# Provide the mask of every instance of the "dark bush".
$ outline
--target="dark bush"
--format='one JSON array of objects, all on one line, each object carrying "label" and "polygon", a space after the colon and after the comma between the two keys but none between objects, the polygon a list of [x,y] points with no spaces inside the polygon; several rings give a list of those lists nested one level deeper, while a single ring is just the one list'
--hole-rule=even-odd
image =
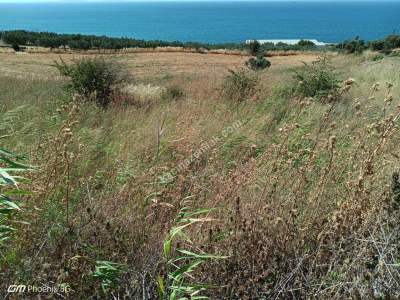
[{"label": "dark bush", "polygon": [[269,60],[265,59],[265,57],[261,55],[260,55],[255,58],[253,57],[249,59],[246,63],[246,66],[255,71],[257,71],[265,69],[270,67],[271,66],[271,62]]},{"label": "dark bush", "polygon": [[385,47],[385,42],[383,40],[379,40],[377,41],[371,41],[368,45],[371,50],[376,51],[382,51]]},{"label": "dark bush", "polygon": [[163,93],[162,94],[162,98],[165,100],[179,100],[185,97],[185,93],[182,89],[182,88],[176,85],[172,85],[172,86],[167,87]]},{"label": "dark bush", "polygon": [[11,45],[13,46],[12,47],[14,51],[19,52],[21,49],[19,45],[15,43]]},{"label": "dark bush", "polygon": [[298,70],[295,70],[294,78],[296,81],[295,93],[302,97],[311,97],[315,98],[319,100],[323,100],[329,98],[333,99],[337,99],[339,93],[340,81],[337,75],[327,59],[328,58],[322,57],[317,61],[310,64],[304,64],[304,66]]},{"label": "dark bush", "polygon": [[308,40],[301,40],[298,42],[298,46],[302,47],[306,47],[307,49],[307,47],[311,48],[316,46],[312,41]]},{"label": "dark bush", "polygon": [[120,76],[120,72],[115,65],[100,58],[85,58],[68,65],[63,61],[59,62],[55,65],[62,75],[68,77],[70,81],[67,87],[74,92],[81,96],[84,100],[93,101],[99,106],[105,108],[108,106],[111,100],[113,92],[118,84],[122,82],[122,77]]},{"label": "dark bush", "polygon": [[249,53],[253,56],[259,55],[258,54],[260,50],[261,46],[261,44],[256,40],[254,40],[249,43],[248,42],[248,47]]},{"label": "dark bush", "polygon": [[357,37],[355,39],[351,40],[344,41],[344,42],[337,45],[337,48],[340,49],[344,50],[346,53],[350,54],[354,53],[359,54],[363,52],[367,48],[365,44],[364,40],[362,40]]},{"label": "dark bush", "polygon": [[393,49],[400,48],[400,35],[390,35],[386,37],[384,41],[385,47],[385,48],[393,50]]},{"label": "dark bush", "polygon": [[379,40],[372,41],[368,43],[368,47],[372,50],[375,51],[379,51],[385,54],[390,54],[394,49],[399,48],[400,48],[400,35],[396,35],[392,34],[394,35],[390,35],[383,39]]},{"label": "dark bush", "polygon": [[17,44],[18,45],[23,45],[27,44],[28,38],[26,32],[22,31],[14,31],[10,32],[3,32],[1,37],[4,42],[11,45]]}]

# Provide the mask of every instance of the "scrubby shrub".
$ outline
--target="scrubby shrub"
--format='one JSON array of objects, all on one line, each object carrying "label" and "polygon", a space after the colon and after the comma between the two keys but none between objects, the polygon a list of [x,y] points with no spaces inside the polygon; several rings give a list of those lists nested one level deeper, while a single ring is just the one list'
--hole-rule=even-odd
[{"label": "scrubby shrub", "polygon": [[317,61],[310,64],[304,64],[304,66],[298,70],[294,70],[294,78],[296,81],[295,93],[303,97],[311,97],[316,98],[320,100],[325,98],[331,97],[336,98],[339,92],[339,83],[340,81],[336,73],[326,57],[322,57]]},{"label": "scrubby shrub", "polygon": [[13,44],[22,45],[26,45],[28,40],[28,38],[26,32],[22,31],[11,31],[9,32],[2,32],[1,37],[1,38],[6,44],[15,45]]},{"label": "scrubby shrub", "polygon": [[360,39],[357,36],[355,39],[351,40],[344,41],[344,42],[337,45],[337,48],[340,49],[344,50],[347,54],[351,54],[354,53],[359,54],[361,53],[367,48],[365,43],[364,40]]},{"label": "scrubby shrub", "polygon": [[368,44],[370,49],[374,51],[381,51],[383,50],[385,46],[385,42],[382,40],[378,40],[376,41],[372,41]]},{"label": "scrubby shrub", "polygon": [[222,89],[222,93],[224,97],[230,100],[237,102],[241,102],[246,100],[253,95],[254,95],[258,80],[256,76],[244,70],[235,71],[229,70],[230,74],[225,78]]},{"label": "scrubby shrub", "polygon": [[315,47],[315,45],[312,41],[308,40],[301,40],[298,42],[298,46],[303,47]]},{"label": "scrubby shrub", "polygon": [[246,63],[246,66],[255,71],[257,71],[265,69],[270,67],[271,66],[271,62],[266,59],[261,55],[260,55],[255,58],[253,57],[249,59]]},{"label": "scrubby shrub", "polygon": [[67,86],[70,90],[79,95],[85,100],[89,101],[93,101],[100,107],[105,108],[108,106],[111,100],[113,92],[118,84],[122,82],[122,78],[118,69],[112,63],[100,58],[83,58],[85,59],[78,60],[69,65],[63,61],[59,62],[56,62],[56,67],[62,75],[68,77],[70,81]]},{"label": "scrubby shrub", "polygon": [[11,45],[13,46],[12,47],[15,52],[19,52],[21,49],[19,45],[15,43]]},{"label": "scrubby shrub", "polygon": [[162,96],[162,98],[165,100],[179,100],[185,97],[185,93],[181,87],[177,85],[171,85],[173,86],[169,86],[163,91]]},{"label": "scrubby shrub", "polygon": [[385,45],[385,48],[392,49],[400,48],[400,35],[390,35],[386,37],[384,41]]},{"label": "scrubby shrub", "polygon": [[390,54],[394,49],[399,48],[400,48],[400,35],[397,35],[393,34],[388,36],[383,39],[372,41],[368,43],[368,48],[374,51],[379,51],[385,54]]},{"label": "scrubby shrub", "polygon": [[248,44],[248,48],[249,52],[252,56],[256,56],[259,52],[261,47],[261,44],[256,40],[254,40],[249,43]]}]

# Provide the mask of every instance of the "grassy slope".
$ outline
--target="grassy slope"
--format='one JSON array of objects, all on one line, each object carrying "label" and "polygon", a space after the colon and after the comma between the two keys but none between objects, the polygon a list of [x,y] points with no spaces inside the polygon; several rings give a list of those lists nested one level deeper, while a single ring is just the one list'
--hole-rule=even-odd
[{"label": "grassy slope", "polygon": [[[399,260],[397,248],[382,258],[382,266],[367,267],[382,250],[377,242],[390,238],[392,217],[386,211],[391,175],[398,166],[398,145],[400,136],[396,127],[391,135],[382,139],[382,133],[390,127],[389,113],[396,112],[400,94],[399,58],[389,58],[373,63],[367,56],[335,56],[333,62],[343,79],[353,77],[357,82],[343,101],[334,106],[298,100],[288,96],[289,66],[277,66],[261,74],[257,100],[236,105],[218,95],[223,75],[211,65],[208,73],[165,71],[165,75],[155,78],[153,73],[138,76],[138,81],[155,85],[180,84],[188,96],[178,101],[156,101],[148,108],[114,107],[105,112],[85,104],[76,111],[62,102],[67,99],[59,79],[45,79],[19,78],[8,73],[0,77],[1,112],[27,105],[16,117],[13,124],[13,135],[5,140],[14,150],[28,155],[39,168],[32,176],[33,196],[26,201],[23,219],[32,222],[30,226],[21,226],[12,248],[4,256],[2,291],[11,282],[46,282],[69,283],[75,291],[74,297],[80,298],[100,292],[99,284],[89,276],[96,260],[108,260],[127,264],[130,270],[121,280],[119,292],[135,298],[144,293],[154,293],[154,277],[162,271],[160,260],[162,238],[170,226],[183,198],[194,195],[194,207],[221,207],[214,215],[219,222],[192,230],[193,238],[212,252],[231,255],[228,260],[208,265],[196,276],[225,287],[213,291],[213,298],[240,299],[262,297],[267,292],[279,298],[330,295],[334,297],[361,295],[368,298],[376,281],[389,282],[388,272],[398,280],[398,269],[386,265]],[[239,120],[242,125],[176,176],[173,183],[163,184],[158,177],[182,162],[198,149],[204,141],[208,141]],[[386,81],[394,84],[392,105],[384,104]],[[165,117],[165,124],[157,157],[157,128]],[[374,93],[370,90],[375,82],[381,82],[381,90]],[[399,285],[391,282],[390,292],[398,291]],[[62,128],[71,128],[72,136],[66,135]],[[364,279],[368,275],[378,279]]]}]

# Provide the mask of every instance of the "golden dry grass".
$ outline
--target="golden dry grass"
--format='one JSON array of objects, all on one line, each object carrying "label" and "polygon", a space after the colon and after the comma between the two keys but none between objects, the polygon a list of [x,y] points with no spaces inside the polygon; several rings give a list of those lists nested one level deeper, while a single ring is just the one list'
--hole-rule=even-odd
[{"label": "golden dry grass", "polygon": [[[18,123],[9,145],[30,155],[39,169],[32,177],[33,195],[27,203],[35,208],[25,210],[22,215],[32,223],[29,227],[21,227],[12,253],[7,255],[5,273],[8,280],[18,280],[29,265],[28,281],[38,284],[43,281],[71,284],[74,298],[103,297],[98,281],[89,280],[98,259],[126,264],[130,272],[124,275],[116,292],[130,299],[155,299],[155,277],[166,274],[160,257],[162,240],[170,227],[184,197],[193,197],[193,207],[219,208],[213,215],[218,221],[209,226],[200,226],[189,233],[198,249],[230,256],[227,260],[209,265],[193,276],[221,287],[211,291],[213,299],[255,299],[270,296],[276,299],[357,298],[376,292],[368,284],[376,285],[378,280],[391,285],[388,290],[396,292],[398,285],[391,277],[400,278],[391,255],[397,252],[390,247],[398,232],[398,211],[391,210],[390,177],[398,168],[399,152],[398,113],[400,77],[397,58],[387,58],[377,63],[363,56],[333,55],[333,63],[343,80],[353,76],[355,82],[350,91],[338,103],[323,103],[293,96],[288,69],[316,59],[316,55],[306,54],[270,58],[273,67],[261,72],[257,94],[252,100],[238,104],[221,97],[219,90],[227,70],[243,67],[247,58],[234,55],[162,52],[158,53],[132,53],[106,56],[116,61],[135,78],[133,93],[153,97],[151,87],[163,88],[177,84],[187,93],[180,101],[160,101],[146,108],[113,106],[105,112],[89,104],[64,105],[57,99],[63,90],[51,62],[60,58],[68,62],[82,55],[46,53],[0,54],[1,90],[7,109],[23,104],[30,105]],[[187,159],[208,141],[239,120],[243,124],[175,176],[173,183],[164,184],[159,177]],[[381,257],[381,263],[369,267],[375,256],[388,246],[391,251]],[[381,90],[370,93],[375,82],[380,82]],[[67,202],[71,204],[67,223],[65,217]],[[378,279],[365,281],[369,271]],[[387,89],[386,81],[391,81],[395,86]],[[158,136],[160,134],[160,151],[157,157]],[[389,92],[393,97],[392,103],[386,100]],[[380,232],[381,223],[385,230]]]},{"label": "golden dry grass", "polygon": [[[222,54],[208,54],[175,52],[148,52],[144,53],[130,53],[124,54],[106,55],[106,57],[120,61],[132,74],[140,78],[147,77],[161,77],[166,75],[179,76],[193,76],[197,77],[214,75],[219,76],[223,76],[227,69],[242,67],[249,56],[228,55]],[[46,77],[51,80],[58,73],[51,65],[57,60],[62,59],[67,62],[74,59],[78,59],[85,56],[85,54],[68,54],[46,53],[0,53],[0,70],[4,75],[34,77],[41,78]],[[278,56],[269,58],[272,63],[272,68],[276,68],[296,66],[303,62],[310,62],[316,59],[317,54],[299,54],[288,56]]]}]

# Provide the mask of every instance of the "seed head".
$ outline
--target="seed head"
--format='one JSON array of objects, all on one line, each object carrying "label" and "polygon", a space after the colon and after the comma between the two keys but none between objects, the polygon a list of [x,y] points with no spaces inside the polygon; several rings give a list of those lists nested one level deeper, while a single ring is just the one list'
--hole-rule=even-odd
[{"label": "seed head", "polygon": [[389,103],[391,103],[393,100],[393,96],[389,94],[384,100],[384,102]]},{"label": "seed head", "polygon": [[350,86],[354,84],[356,82],[355,79],[351,78],[348,79],[344,81],[344,85],[349,85]]},{"label": "seed head", "polygon": [[380,85],[378,81],[377,83],[373,84],[372,89],[374,91],[379,91],[379,87]]},{"label": "seed head", "polygon": [[393,84],[389,82],[386,82],[386,85],[388,89],[392,88],[393,86]]}]

